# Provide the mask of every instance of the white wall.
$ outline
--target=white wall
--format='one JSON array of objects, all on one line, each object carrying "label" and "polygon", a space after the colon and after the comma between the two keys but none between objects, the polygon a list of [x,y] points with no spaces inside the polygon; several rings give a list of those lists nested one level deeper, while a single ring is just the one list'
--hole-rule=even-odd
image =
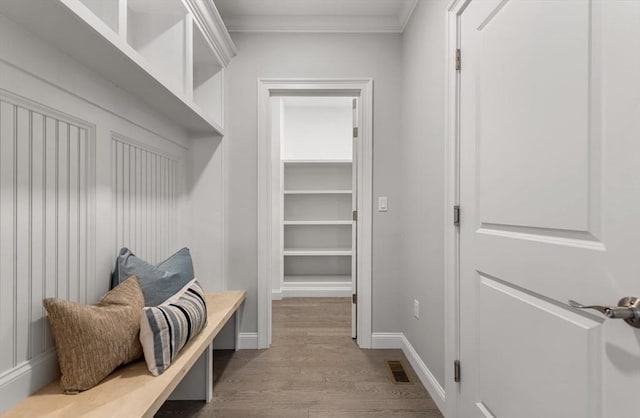
[{"label": "white wall", "polygon": [[397,316],[398,283],[400,279],[398,243],[399,239],[399,146],[401,37],[397,34],[371,35],[349,34],[269,34],[233,33],[232,37],[238,49],[238,54],[227,69],[227,152],[227,211],[225,235],[228,243],[227,274],[230,288],[247,288],[248,295],[241,328],[243,332],[257,332],[257,78],[345,78],[372,77],[374,81],[374,195],[387,195],[389,199],[389,212],[383,213],[374,212],[373,219],[373,331],[397,331],[400,326]]},{"label": "white wall", "polygon": [[[283,160],[351,160],[353,147],[352,142],[353,112],[352,107],[352,98],[304,98],[311,101],[302,105],[290,102],[299,98],[285,98],[283,134],[281,151]],[[331,102],[322,104],[326,101]]]},{"label": "white wall", "polygon": [[191,145],[186,157],[186,177],[187,211],[185,228],[188,234],[188,247],[190,247],[194,265],[194,273],[202,285],[205,291],[225,291],[227,287],[225,270],[224,225],[225,208],[224,203],[224,150],[226,143],[222,138],[205,135],[193,135],[191,139]]},{"label": "white wall", "polygon": [[[402,56],[402,160],[401,183],[403,197],[401,231],[401,329],[440,384],[444,388],[444,283],[443,279],[444,167],[445,54],[445,13],[447,0],[425,0],[419,2],[403,35]],[[412,302],[415,298],[420,301],[420,320],[413,318]]]}]

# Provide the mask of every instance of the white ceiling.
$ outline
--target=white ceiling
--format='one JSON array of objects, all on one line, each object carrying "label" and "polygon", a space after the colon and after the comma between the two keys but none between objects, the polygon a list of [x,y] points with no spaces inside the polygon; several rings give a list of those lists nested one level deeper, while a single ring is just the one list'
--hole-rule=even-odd
[{"label": "white ceiling", "polygon": [[232,32],[311,32],[394,33],[402,32],[416,5],[418,0],[214,0],[228,30]]}]

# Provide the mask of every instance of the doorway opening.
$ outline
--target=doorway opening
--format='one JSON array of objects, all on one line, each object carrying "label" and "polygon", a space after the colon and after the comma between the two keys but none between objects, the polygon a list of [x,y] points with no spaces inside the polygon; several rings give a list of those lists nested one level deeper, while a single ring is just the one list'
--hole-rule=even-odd
[{"label": "doorway opening", "polygon": [[[288,307],[296,307],[299,314],[316,316],[318,309],[334,312],[326,317],[335,319],[314,325],[336,329],[351,329],[351,337],[356,339],[356,311],[353,297],[357,292],[357,231],[356,224],[357,202],[357,171],[354,164],[357,160],[357,118],[358,97],[313,95],[309,96],[272,96],[270,100],[272,149],[277,153],[279,148],[279,189],[273,199],[280,199],[281,221],[279,225],[282,273],[272,279],[272,298],[275,302],[273,309],[284,310]],[[278,317],[280,325],[287,322],[286,318]],[[351,318],[341,314],[351,311]]]},{"label": "doorway opening", "polygon": [[317,305],[319,298],[334,298],[351,311],[351,327],[346,328],[361,348],[371,347],[371,224],[372,168],[372,80],[259,80],[258,229],[258,323],[257,348],[267,348],[271,345],[272,302],[294,298],[311,298],[308,303]]}]

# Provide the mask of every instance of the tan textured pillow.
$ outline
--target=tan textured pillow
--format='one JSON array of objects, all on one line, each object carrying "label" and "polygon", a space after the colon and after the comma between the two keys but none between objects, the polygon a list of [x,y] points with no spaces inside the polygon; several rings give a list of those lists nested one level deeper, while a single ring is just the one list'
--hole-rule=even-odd
[{"label": "tan textured pillow", "polygon": [[137,359],[143,354],[139,339],[139,326],[144,302],[144,298],[136,277],[132,276],[109,292],[96,305],[85,305],[58,299],[48,298],[43,301],[48,316],[57,350],[61,374],[61,390],[71,393],[86,390],[96,385],[119,366]]}]

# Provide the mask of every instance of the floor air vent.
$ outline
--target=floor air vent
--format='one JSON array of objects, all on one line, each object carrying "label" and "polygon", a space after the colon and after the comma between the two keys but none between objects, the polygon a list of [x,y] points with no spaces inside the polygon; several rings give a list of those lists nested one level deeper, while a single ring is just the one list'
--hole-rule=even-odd
[{"label": "floor air vent", "polygon": [[412,383],[402,364],[402,362],[397,360],[387,360],[386,362],[394,383],[403,384],[408,384]]}]

